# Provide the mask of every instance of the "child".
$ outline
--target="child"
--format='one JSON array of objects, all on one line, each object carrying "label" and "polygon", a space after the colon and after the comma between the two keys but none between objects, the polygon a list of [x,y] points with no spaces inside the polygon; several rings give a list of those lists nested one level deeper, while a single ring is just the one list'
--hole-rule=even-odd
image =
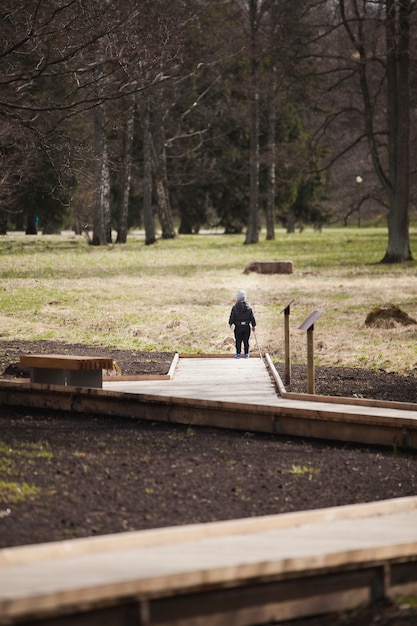
[{"label": "child", "polygon": [[236,349],[236,353],[235,358],[240,358],[241,354],[242,342],[244,347],[244,357],[249,359],[249,341],[251,329],[255,329],[256,323],[255,318],[251,307],[246,300],[246,293],[241,290],[237,292],[236,298],[236,302],[232,308],[229,319],[229,324],[232,329],[234,324],[234,330]]}]

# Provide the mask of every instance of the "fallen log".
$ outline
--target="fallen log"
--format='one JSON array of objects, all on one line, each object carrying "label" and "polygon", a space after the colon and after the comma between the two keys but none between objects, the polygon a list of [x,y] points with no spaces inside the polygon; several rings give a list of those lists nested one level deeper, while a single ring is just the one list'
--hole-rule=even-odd
[{"label": "fallen log", "polygon": [[293,274],[293,262],[289,260],[281,260],[279,261],[253,261],[247,264],[244,270],[244,273],[247,274],[251,272],[255,272],[261,274]]}]

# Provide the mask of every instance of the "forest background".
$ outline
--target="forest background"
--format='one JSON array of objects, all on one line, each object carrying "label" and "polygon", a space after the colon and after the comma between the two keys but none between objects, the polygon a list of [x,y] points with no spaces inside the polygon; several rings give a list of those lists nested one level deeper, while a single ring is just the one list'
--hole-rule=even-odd
[{"label": "forest background", "polygon": [[85,233],[92,244],[126,243],[129,228],[144,228],[146,244],[210,228],[222,228],[225,233],[244,235],[244,244],[258,243],[262,225],[268,240],[274,240],[277,225],[291,232],[311,224],[318,229],[334,224],[388,223],[387,248],[381,260],[392,263],[412,260],[408,224],[414,219],[416,143],[415,123],[417,98],[415,26],[416,8],[414,0],[178,0],[115,0],[111,2],[71,0],[5,0],[0,9],[1,50],[0,55],[0,233],[22,229],[29,234],[51,234],[67,229]]}]

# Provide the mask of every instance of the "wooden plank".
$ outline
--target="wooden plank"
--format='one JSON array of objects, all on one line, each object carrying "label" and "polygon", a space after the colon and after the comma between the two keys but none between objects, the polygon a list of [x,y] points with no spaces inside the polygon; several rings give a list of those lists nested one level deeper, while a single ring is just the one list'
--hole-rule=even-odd
[{"label": "wooden plank", "polygon": [[280,376],[273,363],[269,354],[266,354],[265,357],[271,374],[275,381],[281,397],[289,400],[317,402],[329,404],[335,404],[354,405],[367,407],[384,408],[404,410],[417,411],[417,403],[380,400],[369,398],[344,397],[336,396],[327,396],[314,394],[287,392]]},{"label": "wooden plank", "polygon": [[114,382],[118,382],[147,381],[151,381],[172,380],[178,363],[179,355],[180,354],[176,353],[173,359],[169,369],[168,373],[159,375],[155,374],[131,375],[117,375],[113,376],[105,375],[103,377],[103,381]]},{"label": "wooden plank", "polygon": [[[178,354],[181,359],[234,359],[235,355],[230,353],[226,353],[222,354],[218,353],[208,354],[204,353],[198,353],[182,354]],[[250,353],[251,358],[258,358],[259,356],[258,352],[252,350]]]},{"label": "wooden plank", "polygon": [[64,557],[85,555],[102,552],[110,552],[137,547],[142,548],[193,541],[197,541],[211,537],[242,535],[301,526],[330,523],[340,520],[358,520],[371,517],[388,516],[417,510],[417,495],[365,503],[344,505],[340,506],[260,516],[253,518],[243,518],[198,524],[160,528],[67,540],[0,549],[0,567],[13,564],[15,565]]},{"label": "wooden plank", "polygon": [[113,359],[104,357],[80,356],[52,354],[54,355],[36,354],[29,355],[20,355],[20,364],[22,368],[41,368],[54,369],[77,370],[88,370],[113,369]]},{"label": "wooden plank", "polygon": [[128,393],[145,393],[154,395],[167,396],[185,397],[203,400],[210,400],[242,404],[275,405],[280,403],[275,384],[268,371],[262,359],[258,355],[253,358],[237,360],[233,358],[206,358],[199,355],[197,363],[194,358],[179,358],[174,377],[171,383],[152,384],[140,383],[136,385],[127,381],[127,384],[106,380],[105,389],[112,389]]},{"label": "wooden plank", "polygon": [[[293,618],[305,614],[317,611],[320,599],[331,597],[330,608],[334,607],[338,596],[342,606],[352,606],[355,596],[366,602],[389,593],[391,567],[396,574],[392,577],[396,590],[402,591],[404,581],[408,589],[417,590],[417,507],[416,498],[382,503],[358,506],[358,516],[354,506],[320,510],[312,524],[307,513],[293,514],[291,524],[280,524],[280,516],[272,516],[267,529],[256,519],[241,521],[246,526],[241,533],[236,522],[217,522],[211,535],[211,524],[197,525],[177,530],[182,536],[164,544],[140,541],[141,533],[129,533],[101,539],[113,542],[111,550],[99,548],[100,537],[56,543],[57,554],[53,553],[54,545],[27,548],[28,559],[23,559],[19,548],[6,549],[9,558],[0,565],[0,624],[13,624],[39,615],[44,617],[89,610],[125,603],[127,598],[139,598],[150,607],[148,624],[196,624],[200,621],[186,621],[188,616],[196,620],[219,609],[219,623],[242,624],[250,623],[247,613],[230,620],[235,615],[237,598],[240,593],[240,606],[250,612],[274,605],[270,619]],[[166,610],[173,595],[172,609],[174,614]],[[143,531],[148,536],[161,531]],[[14,563],[13,552],[21,554]],[[165,529],[167,533],[175,533],[175,529]],[[203,601],[205,593],[213,594]],[[42,555],[44,548],[51,553]],[[78,553],[77,545],[84,546]],[[39,558],[32,558],[37,551]]]},{"label": "wooden plank", "polygon": [[[0,404],[51,408],[81,413],[133,417],[141,419],[245,430],[257,432],[294,434],[298,436],[345,440],[349,435],[349,441],[417,448],[417,415],[410,411],[365,408],[355,413],[350,412],[353,407],[315,403],[291,402],[285,399],[275,406],[248,404],[178,397],[93,389],[80,389],[47,385],[33,386],[2,381],[0,385]],[[160,385],[170,385],[166,380]]]},{"label": "wooden plank", "polygon": [[113,375],[115,376],[107,375],[103,375],[103,381],[110,382],[128,382],[151,381],[157,381],[172,380],[168,373],[164,375],[150,374],[148,375],[144,374],[142,375]]}]

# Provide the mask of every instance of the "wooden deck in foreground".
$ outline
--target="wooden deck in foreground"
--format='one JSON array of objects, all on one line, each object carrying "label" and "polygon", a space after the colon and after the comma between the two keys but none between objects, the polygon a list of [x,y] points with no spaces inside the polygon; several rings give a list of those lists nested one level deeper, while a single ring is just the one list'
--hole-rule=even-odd
[{"label": "wooden deck in foreground", "polygon": [[[0,550],[0,625],[95,626],[248,626],[352,608],[386,597],[417,593],[417,496],[372,503],[264,517],[128,533]],[[141,419],[351,441],[417,448],[417,413],[415,405],[285,394],[266,361],[259,358],[237,361],[232,358],[179,358],[172,374],[164,380],[105,381],[103,390],[0,381],[0,403],[102,415],[125,416]]]},{"label": "wooden deck in foreground", "polygon": [[240,626],[259,624],[356,607],[385,597],[417,593],[417,498],[403,498],[397,500],[249,519],[147,531],[0,550],[0,624],[24,624],[49,623],[59,626],[78,624],[93,626],[155,625],[162,626]]}]

